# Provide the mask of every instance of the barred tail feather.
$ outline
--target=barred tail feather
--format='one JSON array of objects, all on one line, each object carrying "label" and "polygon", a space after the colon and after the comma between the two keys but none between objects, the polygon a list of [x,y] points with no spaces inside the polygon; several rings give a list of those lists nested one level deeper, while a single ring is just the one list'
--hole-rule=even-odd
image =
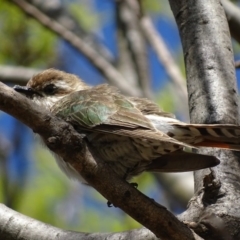
[{"label": "barred tail feather", "polygon": [[192,145],[196,146],[209,147],[213,147],[229,149],[233,150],[240,151],[240,126],[229,124],[188,124],[184,123],[172,118],[163,116],[151,115],[145,115],[151,122],[155,128],[173,138],[179,141]]},{"label": "barred tail feather", "polygon": [[176,127],[181,129],[182,128],[186,133],[187,128],[191,136],[195,136],[196,140],[196,142],[192,144],[195,146],[206,147],[213,147],[233,150],[240,151],[240,126],[235,125],[223,124],[205,125],[207,124],[186,124],[184,125],[172,124]]}]

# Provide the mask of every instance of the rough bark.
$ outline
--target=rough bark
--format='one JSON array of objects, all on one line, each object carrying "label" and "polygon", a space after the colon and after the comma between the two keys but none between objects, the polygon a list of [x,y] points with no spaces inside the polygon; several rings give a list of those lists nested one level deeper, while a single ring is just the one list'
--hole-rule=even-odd
[{"label": "rough bark", "polygon": [[145,228],[138,229],[125,232],[115,233],[88,233],[78,232],[63,230],[41,222],[31,218],[23,215],[15,211],[8,208],[4,205],[0,204],[1,225],[0,226],[0,238],[6,240],[15,240],[19,239],[30,240],[36,239],[47,240],[55,240],[53,239],[62,240],[80,240],[106,240],[104,239],[113,240],[130,240],[157,240],[154,234]]},{"label": "rough bark", "polygon": [[[182,42],[186,67],[188,92],[189,96],[189,105],[191,122],[196,123],[226,123],[239,124],[238,104],[232,46],[226,18],[223,8],[219,1],[215,0],[204,1],[200,0],[185,0],[177,1],[169,0],[179,28]],[[195,194],[189,203],[189,209],[180,216],[182,220],[189,222],[196,232],[206,239],[240,239],[240,211],[239,206],[240,190],[239,159],[238,154],[228,151],[209,149],[198,150],[200,153],[213,154],[221,160],[221,164],[214,168],[195,172],[194,176],[195,184]]]}]

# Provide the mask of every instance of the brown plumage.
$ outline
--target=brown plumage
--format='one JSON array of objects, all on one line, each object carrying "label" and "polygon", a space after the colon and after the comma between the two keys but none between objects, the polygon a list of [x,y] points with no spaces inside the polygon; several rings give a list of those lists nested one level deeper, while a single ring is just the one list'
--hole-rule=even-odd
[{"label": "brown plumage", "polygon": [[[163,112],[156,104],[144,98],[126,97],[120,94],[117,89],[106,84],[101,85],[94,87],[89,87],[74,75],[52,69],[50,69],[38,74],[29,81],[26,87],[15,86],[15,90],[20,92],[31,98],[36,103],[48,109],[54,114],[69,122],[74,126],[76,130],[84,134],[98,155],[122,178],[128,179],[144,171],[155,171],[176,172],[196,170],[217,165],[219,161],[216,157],[184,152],[184,147],[189,147],[208,146],[240,150],[240,130],[239,126],[229,125],[218,125],[186,124],[177,120],[172,114]],[[70,176],[79,176],[76,172],[58,157],[58,162],[62,169]]]}]

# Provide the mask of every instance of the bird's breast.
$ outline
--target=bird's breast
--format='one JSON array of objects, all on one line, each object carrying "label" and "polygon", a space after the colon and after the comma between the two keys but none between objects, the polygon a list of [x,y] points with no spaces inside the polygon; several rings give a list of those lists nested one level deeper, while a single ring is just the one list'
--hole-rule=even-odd
[{"label": "bird's breast", "polygon": [[97,154],[102,160],[107,162],[116,173],[121,177],[128,178],[126,175],[131,175],[129,176],[137,175],[146,170],[148,164],[150,164],[152,160],[158,158],[163,155],[177,150],[181,147],[175,144],[171,144],[163,142],[157,141],[150,141],[144,138],[144,136],[141,138],[134,138],[122,136],[111,134],[93,133],[86,136],[92,145]]}]

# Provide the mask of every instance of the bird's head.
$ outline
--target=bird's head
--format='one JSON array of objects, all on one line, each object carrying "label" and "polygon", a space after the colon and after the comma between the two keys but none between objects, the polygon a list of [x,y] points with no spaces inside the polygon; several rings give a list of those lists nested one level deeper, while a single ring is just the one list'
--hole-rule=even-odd
[{"label": "bird's head", "polygon": [[71,74],[61,71],[53,69],[48,69],[32,77],[28,82],[26,86],[14,86],[14,89],[29,98],[33,100],[37,104],[49,109],[58,101],[62,98],[73,92],[90,88],[75,75]]}]

